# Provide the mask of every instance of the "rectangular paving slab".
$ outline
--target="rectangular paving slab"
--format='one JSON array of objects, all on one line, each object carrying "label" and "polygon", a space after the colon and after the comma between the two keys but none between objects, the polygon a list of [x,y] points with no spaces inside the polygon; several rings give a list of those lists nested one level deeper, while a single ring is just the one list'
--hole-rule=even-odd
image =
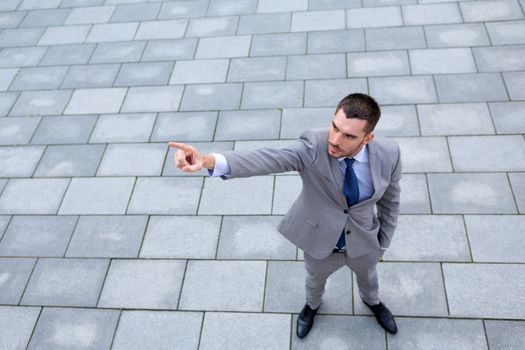
[{"label": "rectangular paving slab", "polygon": [[90,137],[89,142],[94,143],[132,142],[145,142],[149,141],[156,118],[156,114],[152,113],[142,113],[138,114],[122,114],[102,115],[98,117],[95,127]]},{"label": "rectangular paving slab", "polygon": [[[30,177],[33,173],[41,158],[45,148],[40,146],[12,147],[7,146],[5,147],[0,147],[0,176],[7,177]],[[3,119],[0,119],[0,125],[4,126]]]},{"label": "rectangular paving slab", "polygon": [[192,143],[196,141],[212,141],[215,132],[217,117],[217,112],[181,112],[177,113],[159,113],[150,141],[191,141]]},{"label": "rectangular paving slab", "polygon": [[112,144],[108,145],[101,161],[97,172],[97,176],[159,176],[161,172],[164,161],[167,151],[167,145],[164,143],[139,144],[135,143],[133,144]]},{"label": "rectangular paving slab", "polygon": [[18,305],[28,281],[35,265],[37,259],[31,258],[0,258],[0,303],[5,304]]},{"label": "rectangular paving slab", "polygon": [[93,115],[84,115],[80,116],[57,116],[43,117],[31,140],[31,144],[82,144],[87,142],[97,121],[97,117]]},{"label": "rectangular paving slab", "polygon": [[87,176],[94,176],[96,172],[105,149],[105,145],[87,145],[68,145],[48,146],[36,171],[34,176],[45,177]]},{"label": "rectangular paving slab", "polygon": [[0,198],[0,214],[56,214],[69,183],[70,179],[13,179],[9,181]]},{"label": "rectangular paving slab", "polygon": [[41,308],[37,307],[26,307],[4,306],[0,306],[0,347],[4,349],[24,349],[26,348],[32,334],[34,326],[36,323],[40,314]]}]

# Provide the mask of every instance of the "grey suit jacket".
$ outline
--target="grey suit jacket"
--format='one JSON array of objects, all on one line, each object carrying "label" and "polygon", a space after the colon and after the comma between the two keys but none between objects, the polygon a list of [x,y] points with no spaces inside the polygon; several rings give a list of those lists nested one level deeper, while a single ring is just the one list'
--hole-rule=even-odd
[{"label": "grey suit jacket", "polygon": [[[298,171],[303,181],[302,191],[278,227],[279,232],[298,247],[308,254],[318,259],[326,258],[333,250],[343,230],[349,230],[350,234],[346,236],[347,254],[351,257],[357,257],[368,253],[381,247],[388,248],[395,230],[399,208],[400,192],[401,165],[399,147],[393,140],[376,137],[369,145],[369,162],[375,193],[368,199],[348,207],[343,192],[344,179],[339,168],[338,160],[328,155],[327,146],[328,130],[305,131],[296,142],[283,149],[262,148],[254,151],[244,152],[236,151],[223,153],[231,169],[231,175],[227,178],[235,178],[291,171]],[[377,205],[377,215],[374,214],[374,205]]]}]

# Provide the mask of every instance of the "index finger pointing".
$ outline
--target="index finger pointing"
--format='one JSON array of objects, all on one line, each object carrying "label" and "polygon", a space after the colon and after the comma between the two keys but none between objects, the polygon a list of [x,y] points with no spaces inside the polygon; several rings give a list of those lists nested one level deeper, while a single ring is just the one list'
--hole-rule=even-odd
[{"label": "index finger pointing", "polygon": [[168,145],[169,147],[181,149],[185,151],[191,151],[191,147],[183,143],[173,142],[169,142]]}]

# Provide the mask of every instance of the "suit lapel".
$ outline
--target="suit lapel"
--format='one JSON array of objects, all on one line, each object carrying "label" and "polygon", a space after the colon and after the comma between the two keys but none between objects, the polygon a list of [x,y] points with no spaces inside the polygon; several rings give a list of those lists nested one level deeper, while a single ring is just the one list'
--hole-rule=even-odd
[{"label": "suit lapel", "polygon": [[368,199],[360,202],[355,205],[356,206],[364,205],[370,202],[375,200],[376,193],[378,192],[379,181],[379,177],[381,173],[381,160],[378,155],[376,147],[374,142],[368,143],[368,151],[370,170],[374,191],[373,195]]}]

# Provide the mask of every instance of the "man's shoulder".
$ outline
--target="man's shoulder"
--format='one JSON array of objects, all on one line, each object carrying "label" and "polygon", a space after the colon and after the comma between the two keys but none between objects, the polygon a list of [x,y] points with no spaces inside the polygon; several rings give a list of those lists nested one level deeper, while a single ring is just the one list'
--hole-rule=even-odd
[{"label": "man's shoulder", "polygon": [[397,142],[393,139],[388,137],[376,136],[373,141],[369,145],[369,151],[375,152],[381,156],[389,156],[390,158],[397,159],[399,156],[399,146]]}]

